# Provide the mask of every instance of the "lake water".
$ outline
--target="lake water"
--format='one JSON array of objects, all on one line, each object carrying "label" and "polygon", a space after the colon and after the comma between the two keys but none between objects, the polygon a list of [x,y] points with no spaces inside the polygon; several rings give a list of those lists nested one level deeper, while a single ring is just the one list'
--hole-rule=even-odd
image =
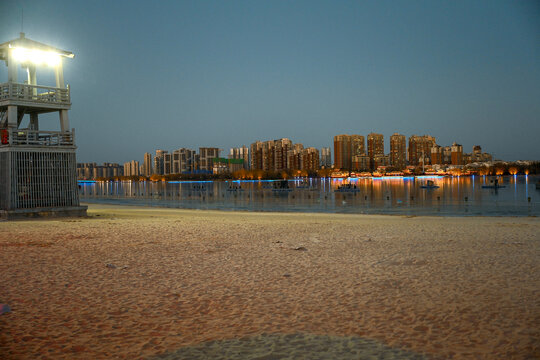
[{"label": "lake water", "polygon": [[[498,189],[487,189],[481,187],[489,184],[489,178],[481,175],[471,177],[396,177],[345,179],[301,179],[288,181],[289,191],[274,191],[275,181],[200,181],[162,182],[80,182],[80,197],[82,202],[179,208],[254,211],[353,213],[417,215],[472,216],[540,216],[540,190],[535,189],[540,176],[511,176],[499,177],[499,184],[506,187]],[[356,189],[349,192],[339,192],[338,187],[344,183],[351,183]],[[438,188],[421,188],[431,179]]]}]

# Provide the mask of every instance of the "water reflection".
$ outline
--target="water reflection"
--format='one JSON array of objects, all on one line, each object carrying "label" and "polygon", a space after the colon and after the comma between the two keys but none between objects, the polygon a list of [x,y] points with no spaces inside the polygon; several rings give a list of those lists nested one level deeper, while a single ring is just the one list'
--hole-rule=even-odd
[{"label": "water reflection", "polygon": [[[445,177],[415,178],[411,177],[395,178],[301,179],[289,180],[288,185],[291,190],[284,191],[276,190],[272,181],[237,181],[219,182],[207,181],[151,182],[128,182],[80,183],[81,201],[138,205],[204,209],[262,211],[296,211],[323,212],[442,215],[513,215],[517,216],[540,215],[540,192],[534,189],[538,176],[515,176],[499,177],[499,184],[507,186],[503,188],[487,189],[481,187],[489,182],[483,175],[472,177]],[[340,185],[351,183],[356,187],[354,192],[339,191]],[[433,181],[438,188],[420,188],[429,180]]]}]

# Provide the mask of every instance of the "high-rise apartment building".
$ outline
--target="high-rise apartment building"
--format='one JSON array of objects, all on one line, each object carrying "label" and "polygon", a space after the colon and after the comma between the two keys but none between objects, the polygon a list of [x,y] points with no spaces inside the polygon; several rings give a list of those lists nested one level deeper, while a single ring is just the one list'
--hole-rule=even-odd
[{"label": "high-rise apartment building", "polygon": [[180,174],[181,172],[181,159],[180,161],[181,155],[179,149],[178,150],[174,150],[172,154],[172,170],[173,174]]},{"label": "high-rise apartment building", "polygon": [[98,165],[95,163],[77,163],[77,179],[82,180],[96,180],[99,178],[112,178],[124,175],[123,167],[116,163],[103,163],[103,165]]},{"label": "high-rise apartment building", "polygon": [[260,141],[255,141],[257,142],[251,144],[250,147],[250,166],[251,170],[262,170],[263,168],[263,164],[262,166],[263,160],[262,153],[263,143]]},{"label": "high-rise apartment building", "polygon": [[293,149],[297,151],[301,151],[304,150],[304,145],[300,143],[297,143],[293,145]]},{"label": "high-rise apartment building", "polygon": [[163,175],[164,173],[164,154],[168,152],[167,151],[158,149],[154,158],[154,162],[153,171],[154,174]]},{"label": "high-rise apartment building", "polygon": [[166,175],[172,174],[172,154],[167,152],[163,156],[163,174]]},{"label": "high-rise apartment building", "polygon": [[463,165],[463,146],[454,142],[451,147],[451,161],[452,165]]},{"label": "high-rise apartment building", "polygon": [[348,135],[344,134],[334,136],[334,168],[339,169],[352,169],[352,156],[357,155],[361,155],[365,153],[364,137],[360,135]]},{"label": "high-rise apartment building", "polygon": [[210,172],[214,171],[213,170],[213,159],[215,158],[219,158],[220,152],[221,151],[217,148],[205,147],[200,147],[199,150],[199,169],[203,171]]},{"label": "high-rise apartment building", "polygon": [[298,170],[302,168],[302,153],[303,149],[293,149],[288,151],[287,158],[287,162],[290,170]]},{"label": "high-rise apartment building", "polygon": [[350,135],[351,147],[351,156],[358,155],[362,155],[366,153],[365,146],[365,140],[364,136],[360,135]]},{"label": "high-rise apartment building", "polygon": [[380,167],[386,167],[390,165],[390,157],[389,155],[379,154],[374,156],[373,161],[371,164],[373,170],[376,170]]},{"label": "high-rise apartment building", "polygon": [[[319,150],[311,147],[306,149],[299,143],[295,144],[289,139],[283,138],[281,139],[265,141],[265,142],[258,141],[250,145],[251,159],[251,170],[260,170],[278,172],[285,170],[302,170],[313,171],[319,169],[320,165],[319,154]],[[328,157],[330,155],[328,150]]]},{"label": "high-rise apartment building", "polygon": [[329,147],[322,147],[320,151],[320,166],[323,168],[331,168],[332,164],[331,151]]},{"label": "high-rise apartment building", "polygon": [[375,156],[379,156],[384,155],[384,138],[382,134],[373,133],[369,133],[367,137],[368,151],[368,155],[370,159],[374,159]]},{"label": "high-rise apartment building", "polygon": [[[473,152],[471,153],[470,162],[491,162],[492,160],[492,155],[488,153],[483,153],[482,150],[481,146],[477,145],[476,144],[473,148]],[[464,158],[464,163],[468,163],[465,160]]]},{"label": "high-rise apartment building", "polygon": [[274,152],[274,140],[268,140],[270,141],[266,141],[263,143],[262,154],[262,170],[267,171],[273,171],[274,169],[274,159],[275,161]]},{"label": "high-rise apartment building", "polygon": [[301,169],[305,171],[315,171],[319,169],[319,150],[313,147],[308,147],[310,148],[303,149],[301,155],[302,153]]},{"label": "high-rise apartment building", "polygon": [[442,158],[442,164],[451,164],[451,146],[446,146],[442,148],[443,157]]},{"label": "high-rise apartment building", "polygon": [[124,164],[124,175],[127,176],[139,176],[140,174],[139,162],[135,160],[132,160],[132,161],[125,163]]},{"label": "high-rise apartment building", "polygon": [[152,169],[152,155],[149,153],[145,153],[144,156],[143,160],[142,173],[143,176],[151,176],[153,172]]},{"label": "high-rise apartment building", "polygon": [[382,134],[370,133],[367,138],[368,150],[368,155],[370,159],[372,169],[375,169],[379,166],[385,166],[380,164],[381,163],[381,159],[384,155],[384,138]]},{"label": "high-rise apartment building", "polygon": [[192,170],[193,172],[198,171],[200,168],[200,155],[196,153],[193,155],[193,159]]},{"label": "high-rise apartment building", "polygon": [[229,159],[242,159],[243,161],[243,168],[245,169],[249,169],[250,165],[249,160],[249,150],[244,144],[242,147],[236,148],[231,148],[230,150]]},{"label": "high-rise apartment building", "polygon": [[108,178],[112,178],[116,177],[121,176],[123,175],[123,171],[119,164],[115,163],[103,163],[102,170],[103,168],[102,177]]},{"label": "high-rise apartment building", "polygon": [[471,156],[471,161],[475,162],[478,161],[482,161],[482,149],[480,145],[475,145],[474,147],[473,145],[473,150]]},{"label": "high-rise apartment building", "polygon": [[343,135],[338,135],[334,136],[334,167],[337,169],[350,169],[352,164],[351,165],[352,160],[351,147],[350,136],[345,134],[341,134]]},{"label": "high-rise apartment building", "polygon": [[190,173],[193,172],[194,168],[196,151],[191,149],[181,148],[173,151],[172,162],[172,170],[174,174]]},{"label": "high-rise apartment building", "polygon": [[352,158],[352,170],[357,171],[369,171],[371,168],[371,161],[368,155],[367,154],[364,154],[360,155],[354,155]]},{"label": "high-rise apartment building", "polygon": [[287,159],[288,151],[294,147],[292,141],[286,138],[276,140],[271,140],[263,142],[256,142],[251,145],[252,167],[253,170],[261,169],[265,171],[280,171],[288,168]]},{"label": "high-rise apartment building", "polygon": [[431,156],[431,164],[438,165],[444,164],[443,149],[444,148],[438,145],[436,145],[432,147],[430,152]]},{"label": "high-rise apartment building", "polygon": [[287,159],[288,169],[295,170],[299,170],[303,169],[303,160],[302,156],[304,149],[304,148],[303,144],[299,143],[295,144],[294,143],[292,150],[289,150],[288,153]]},{"label": "high-rise apartment building", "polygon": [[92,169],[98,165],[95,163],[78,163],[77,166],[77,179],[80,180],[91,180],[92,178]]},{"label": "high-rise apartment building", "polygon": [[276,171],[280,171],[284,170],[288,168],[287,159],[287,155],[288,151],[292,148],[293,144],[291,140],[286,138],[283,138],[278,140],[274,140],[274,145],[273,149],[274,155],[274,162],[273,160],[274,165],[273,170]]},{"label": "high-rise apartment building", "polygon": [[131,163],[131,167],[132,175],[139,176],[140,174],[140,166],[139,161],[133,160]]},{"label": "high-rise apartment building", "polygon": [[405,135],[395,133],[390,136],[390,162],[391,166],[395,168],[400,170],[406,168],[406,139]]},{"label": "high-rise apartment building", "polygon": [[409,137],[409,164],[416,166],[424,164],[428,164],[432,161],[430,159],[431,153],[431,149],[436,143],[436,138],[428,135],[421,136],[413,135]]}]

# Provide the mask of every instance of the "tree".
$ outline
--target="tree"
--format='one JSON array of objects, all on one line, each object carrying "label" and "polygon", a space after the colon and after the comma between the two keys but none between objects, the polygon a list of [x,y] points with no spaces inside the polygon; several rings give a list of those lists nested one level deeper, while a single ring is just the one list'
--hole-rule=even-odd
[{"label": "tree", "polygon": [[518,172],[518,167],[514,165],[513,165],[509,167],[508,168],[508,172],[512,175],[516,175]]},{"label": "tree", "polygon": [[492,170],[489,166],[485,166],[485,165],[478,169],[479,176],[480,175],[481,175],[485,176],[490,174]]}]

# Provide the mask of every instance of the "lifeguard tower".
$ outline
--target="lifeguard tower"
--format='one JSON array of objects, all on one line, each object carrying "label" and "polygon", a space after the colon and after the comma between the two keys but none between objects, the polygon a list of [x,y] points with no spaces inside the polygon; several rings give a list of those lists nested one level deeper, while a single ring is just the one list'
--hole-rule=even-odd
[{"label": "lifeguard tower", "polygon": [[[0,218],[13,218],[33,216],[85,216],[87,207],[79,205],[78,186],[76,178],[76,158],[75,131],[69,127],[68,111],[71,107],[70,90],[64,83],[63,68],[62,64],[64,59],[73,58],[75,54],[26,38],[23,32],[19,38],[0,44],[0,60],[4,61],[8,68],[8,81],[0,84]],[[42,113],[59,113],[60,131],[48,131],[40,128],[39,117]],[[36,69],[53,71],[56,82],[55,86],[47,86],[37,85]],[[18,79],[19,66],[27,72],[27,79]],[[24,129],[22,124],[29,124]]]}]

